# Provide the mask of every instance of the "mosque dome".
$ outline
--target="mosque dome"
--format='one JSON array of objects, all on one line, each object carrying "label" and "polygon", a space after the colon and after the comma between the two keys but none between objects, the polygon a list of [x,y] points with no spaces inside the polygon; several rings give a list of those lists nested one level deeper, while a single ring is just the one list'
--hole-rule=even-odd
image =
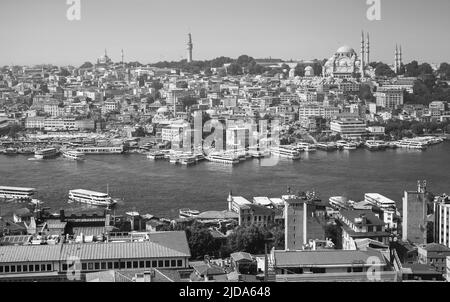
[{"label": "mosque dome", "polygon": [[168,112],[168,108],[166,107],[162,107],[158,109],[157,112],[159,114],[164,114]]},{"label": "mosque dome", "polygon": [[341,54],[350,54],[355,53],[355,50],[352,48],[348,46],[343,46],[339,48],[336,52],[336,53]]}]

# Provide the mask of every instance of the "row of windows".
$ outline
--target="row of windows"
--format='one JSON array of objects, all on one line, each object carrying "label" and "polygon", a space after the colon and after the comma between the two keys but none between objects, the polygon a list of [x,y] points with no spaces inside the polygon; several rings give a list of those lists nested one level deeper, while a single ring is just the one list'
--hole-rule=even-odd
[{"label": "row of windows", "polygon": [[[122,269],[152,268],[176,268],[183,267],[183,260],[175,260],[162,260],[142,261],[125,261],[103,262],[87,262],[81,263],[81,271],[101,270]],[[66,263],[62,263],[62,270],[66,271],[71,267]],[[79,264],[75,264],[75,269],[80,270]]]},{"label": "row of windows", "polygon": [[52,264],[30,264],[28,265],[0,265],[0,273],[20,273],[25,272],[23,273],[30,272],[44,272],[53,271],[53,267]]},{"label": "row of windows", "polygon": [[[85,271],[97,270],[124,269],[153,268],[178,268],[183,267],[183,260],[176,260],[172,259],[172,260],[131,261],[97,262],[88,262],[82,263],[80,268],[78,263],[74,269]],[[53,264],[30,264],[28,265],[0,265],[0,273],[4,274],[11,273],[44,272],[48,272],[53,271]],[[62,263],[62,271],[67,271],[71,267],[66,263]]]}]

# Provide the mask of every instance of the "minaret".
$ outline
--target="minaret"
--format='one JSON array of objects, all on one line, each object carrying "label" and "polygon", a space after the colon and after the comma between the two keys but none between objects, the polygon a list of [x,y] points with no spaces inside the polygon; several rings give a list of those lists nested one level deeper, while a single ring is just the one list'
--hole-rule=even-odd
[{"label": "minaret", "polygon": [[362,30],[361,40],[361,44],[360,61],[361,59],[360,70],[361,78],[365,77],[364,76],[365,62],[364,58],[365,56],[365,46],[364,37],[364,33]]},{"label": "minaret", "polygon": [[121,63],[123,69],[124,66],[124,52],[122,48],[121,53]]},{"label": "minaret", "polygon": [[365,58],[366,64],[368,64],[370,63],[370,46],[369,33],[367,33],[366,55],[366,60]]},{"label": "minaret", "polygon": [[191,33],[189,33],[188,36],[187,50],[188,50],[187,62],[189,63],[192,62],[192,55],[193,45],[192,40]]},{"label": "minaret", "polygon": [[395,54],[395,58],[394,69],[395,73],[398,73],[399,69],[398,62],[400,61],[398,60],[399,58],[398,45],[396,44]]},{"label": "minaret", "polygon": [[402,47],[400,44],[399,55],[399,69],[401,69],[402,61]]}]

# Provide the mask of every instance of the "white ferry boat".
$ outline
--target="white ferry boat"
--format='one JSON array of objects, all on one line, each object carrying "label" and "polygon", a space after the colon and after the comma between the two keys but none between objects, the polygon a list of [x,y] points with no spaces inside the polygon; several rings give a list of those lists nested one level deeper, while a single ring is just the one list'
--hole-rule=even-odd
[{"label": "white ferry boat", "polygon": [[155,160],[164,159],[166,154],[162,152],[150,152],[152,153],[148,153],[147,156],[148,159]]},{"label": "white ferry boat", "polygon": [[210,154],[212,155],[208,155],[206,158],[208,161],[213,162],[225,164],[234,165],[239,163],[240,162],[238,158],[231,157],[226,155],[218,154]]},{"label": "white ferry boat", "polygon": [[79,161],[85,160],[85,154],[78,151],[73,151],[67,150],[69,151],[65,151],[62,153],[63,157],[67,158],[67,159]]},{"label": "white ferry boat", "polygon": [[183,166],[184,165],[188,166],[193,165],[197,163],[196,157],[194,156],[185,156],[187,157],[182,157],[180,158],[180,162]]},{"label": "white ferry boat", "polygon": [[423,150],[427,149],[428,145],[427,143],[419,140],[413,139],[403,139],[405,140],[398,141],[395,145],[399,148],[414,149],[419,150]]},{"label": "white ferry boat", "polygon": [[335,196],[329,198],[329,205],[338,210],[345,209],[350,209],[351,207],[354,202],[350,200],[343,196]]},{"label": "white ferry boat", "polygon": [[368,150],[372,151],[385,150],[388,146],[384,141],[376,140],[369,140],[365,142],[364,145]]},{"label": "white ferry boat", "polygon": [[294,160],[298,160],[301,158],[300,153],[291,146],[281,146],[277,147],[272,147],[271,150],[271,154],[277,156]]},{"label": "white ferry boat", "polygon": [[179,217],[182,218],[189,218],[198,216],[200,213],[200,212],[196,210],[186,209],[180,209],[179,212]]},{"label": "white ferry boat", "polygon": [[337,145],[335,143],[331,142],[329,143],[317,143],[316,146],[317,149],[327,151],[333,151],[337,150]]},{"label": "white ferry boat", "polygon": [[111,198],[108,194],[104,193],[87,190],[81,189],[77,189],[69,191],[69,201],[73,201],[93,205],[95,206],[110,207],[114,205],[118,202]]},{"label": "white ferry boat", "polygon": [[315,152],[317,149],[315,144],[312,144],[304,142],[299,142],[298,144],[297,142],[297,147],[298,147],[305,151],[306,152]]},{"label": "white ferry boat", "polygon": [[356,150],[357,148],[357,144],[355,143],[343,140],[339,140],[341,141],[337,141],[336,144],[339,148],[341,148],[345,150]]},{"label": "white ferry boat", "polygon": [[124,151],[123,146],[119,146],[121,147],[78,147],[76,150],[85,154],[122,154]]},{"label": "white ferry boat", "polygon": [[44,149],[35,151],[35,158],[40,160],[45,159],[53,158],[57,156],[58,155],[58,151],[54,148],[46,148],[48,149]]},{"label": "white ferry boat", "polygon": [[3,199],[7,199],[28,200],[32,200],[34,195],[36,191],[36,189],[32,188],[10,187],[4,186],[0,186],[0,198]]}]

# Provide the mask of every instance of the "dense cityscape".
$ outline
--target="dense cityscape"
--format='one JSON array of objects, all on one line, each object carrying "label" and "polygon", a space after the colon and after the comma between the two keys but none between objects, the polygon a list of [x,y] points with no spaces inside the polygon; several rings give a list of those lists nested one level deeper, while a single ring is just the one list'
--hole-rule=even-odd
[{"label": "dense cityscape", "polygon": [[[115,162],[130,154],[150,162],[168,161],[165,169],[192,169],[199,166],[236,168],[250,161],[264,167],[300,163],[311,154],[352,153],[364,148],[374,153],[402,150],[421,153],[447,147],[450,134],[450,63],[404,62],[404,48],[398,44],[392,51],[392,62],[381,62],[372,57],[370,33],[362,32],[359,47],[343,46],[331,51],[328,59],[288,60],[241,55],[237,58],[219,57],[209,60],[195,60],[195,34],[187,33],[185,59],[147,64],[127,58],[125,49],[120,52],[120,61],[114,63],[107,50],[97,59],[74,66],[32,65],[0,67],[0,157],[21,162],[45,164],[59,160],[88,165],[92,157],[113,157]],[[0,281],[164,282],[241,282],[382,281],[386,282],[419,281],[450,281],[450,198],[443,192],[434,192],[432,184],[418,174],[412,189],[397,187],[401,200],[366,189],[363,199],[353,200],[348,196],[321,196],[322,184],[309,188],[286,186],[282,195],[243,197],[248,192],[230,193],[215,204],[216,210],[178,208],[172,218],[149,214],[155,211],[151,204],[145,205],[146,214],[129,207],[110,191],[110,182],[101,193],[87,180],[83,188],[73,187],[55,207],[48,207],[38,188],[33,188],[24,180],[11,182],[5,177],[0,179]],[[44,173],[30,177],[49,177]],[[168,202],[164,207],[174,209]]]}]

